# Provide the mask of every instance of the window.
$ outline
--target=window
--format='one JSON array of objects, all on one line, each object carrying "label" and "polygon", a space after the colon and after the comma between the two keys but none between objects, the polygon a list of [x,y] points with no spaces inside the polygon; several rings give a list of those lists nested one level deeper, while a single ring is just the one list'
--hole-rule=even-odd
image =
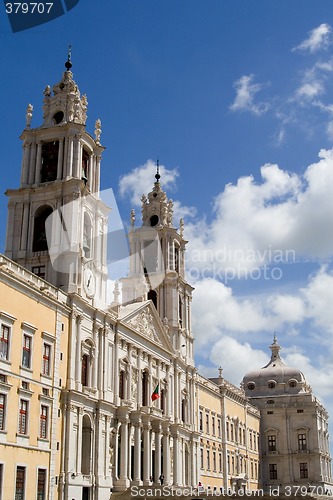
[{"label": "window", "polygon": [[207,455],[207,469],[210,470],[210,450],[207,450],[206,457]]},{"label": "window", "polygon": [[269,380],[267,384],[268,388],[273,389],[275,388],[276,384],[277,383],[273,380]]},{"label": "window", "polygon": [[0,430],[4,430],[5,428],[5,422],[6,404],[6,395],[2,394],[0,394]]},{"label": "window", "polygon": [[35,216],[34,222],[34,226],[33,245],[32,251],[35,252],[47,251],[48,250],[46,234],[45,223],[48,217],[52,212],[52,208],[48,206],[43,206],[38,209]]},{"label": "window", "polygon": [[231,441],[235,440],[234,439],[234,428],[233,424],[231,424],[230,429]]},{"label": "window", "polygon": [[32,269],[32,273],[33,273],[39,277],[43,279],[45,279],[46,274],[45,267],[46,266],[33,266]]},{"label": "window", "polygon": [[209,415],[210,414],[206,413],[206,433],[209,433]]},{"label": "window", "polygon": [[39,437],[43,439],[47,439],[48,416],[48,407],[45,405],[41,405],[40,416],[40,428]]},{"label": "window", "polygon": [[19,434],[27,434],[27,429],[28,405],[28,401],[22,399],[20,400],[19,415],[19,425],[18,430]]},{"label": "window", "polygon": [[5,383],[7,383],[7,376],[5,374],[1,373],[0,374],[0,382]]},{"label": "window", "polygon": [[148,293],[147,299],[152,301],[156,309],[157,309],[157,294],[155,290],[150,290]]},{"label": "window", "polygon": [[270,410],[266,412],[268,413],[266,414],[273,414],[274,412]]},{"label": "window", "polygon": [[255,383],[253,382],[249,382],[247,385],[248,390],[252,390],[251,391],[255,389]]},{"label": "window", "polygon": [[298,450],[301,451],[307,450],[307,445],[306,434],[305,434],[301,433],[303,434],[298,434]]},{"label": "window", "polygon": [[306,463],[300,463],[300,478],[303,479],[308,478],[308,464]]},{"label": "window", "polygon": [[213,470],[216,471],[216,453],[217,452],[213,451]]},{"label": "window", "polygon": [[219,472],[222,472],[222,452],[219,452]]},{"label": "window", "polygon": [[59,144],[58,140],[53,142],[49,142],[42,145],[42,158],[41,181],[42,183],[56,180],[57,176],[57,170],[58,156]]},{"label": "window", "polygon": [[215,418],[216,417],[212,416],[212,434],[215,435]]},{"label": "window", "polygon": [[81,376],[81,382],[84,387],[88,386],[88,374],[89,356],[85,354],[82,357]]},{"label": "window", "polygon": [[25,496],[25,467],[22,467],[18,466],[16,470],[16,479],[15,496],[15,500],[24,500]]},{"label": "window", "polygon": [[227,458],[227,464],[228,474],[230,474],[230,456],[228,453]]},{"label": "window", "polygon": [[161,389],[160,396],[160,408],[162,412],[162,414],[165,414],[166,408],[166,394],[165,389]]},{"label": "window", "polygon": [[181,404],[181,419],[183,423],[186,423],[187,419],[187,403],[186,399],[182,399]]},{"label": "window", "polygon": [[0,359],[3,359],[8,360],[9,354],[9,344],[10,330],[9,326],[3,325],[1,325],[0,347]]},{"label": "window", "polygon": [[37,488],[37,500],[45,500],[46,496],[46,470],[44,469],[38,469]]},{"label": "window", "polygon": [[31,365],[31,357],[32,339],[29,335],[25,334],[23,336],[23,343],[22,362],[22,367],[30,369]]},{"label": "window", "polygon": [[297,409],[297,413],[302,413],[305,411],[302,409]]},{"label": "window", "polygon": [[49,376],[50,374],[50,367],[51,349],[51,345],[44,343],[43,346],[43,354],[42,367],[42,371],[43,375]]},{"label": "window", "polygon": [[268,451],[273,452],[271,451],[276,451],[276,436],[274,435],[269,435],[268,438]]},{"label": "window", "polygon": [[199,416],[199,429],[202,433],[203,429],[203,415],[202,411],[200,411]]},{"label": "window", "polygon": [[221,437],[221,421],[219,418],[217,422],[218,424],[218,437]]},{"label": "window", "polygon": [[252,432],[250,432],[249,437],[249,443],[250,449],[252,449],[252,445],[253,447],[252,442]]},{"label": "window", "polygon": [[269,475],[270,479],[276,479],[278,478],[277,473],[277,464],[269,464]]},{"label": "window", "polygon": [[229,422],[226,423],[226,428],[227,440],[229,440]]},{"label": "window", "polygon": [[203,450],[201,447],[200,452],[200,464],[201,468],[204,468],[204,461],[203,454]]}]

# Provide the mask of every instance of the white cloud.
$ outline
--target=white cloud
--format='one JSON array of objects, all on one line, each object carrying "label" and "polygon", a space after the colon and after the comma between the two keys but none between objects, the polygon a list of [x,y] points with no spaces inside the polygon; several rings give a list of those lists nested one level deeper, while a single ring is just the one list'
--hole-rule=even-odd
[{"label": "white cloud", "polygon": [[[119,192],[121,197],[128,198],[135,207],[142,206],[140,201],[143,194],[146,194],[151,191],[155,181],[156,167],[156,163],[149,159],[145,164],[139,166],[131,170],[129,173],[122,176],[119,181]],[[173,169],[168,169],[164,166],[160,165],[161,182],[164,190],[174,191],[175,187],[175,184],[179,174],[177,167]]]},{"label": "white cloud", "polygon": [[256,115],[260,115],[265,113],[269,109],[269,105],[267,102],[263,102],[255,103],[254,101],[256,94],[264,88],[268,84],[253,83],[254,78],[253,74],[249,75],[245,75],[240,78],[234,82],[234,86],[236,89],[236,96],[233,103],[229,106],[232,111],[247,111]]},{"label": "white cloud", "polygon": [[187,224],[187,237],[189,241],[188,266],[195,270],[193,276],[199,275],[200,269],[205,271],[205,277],[214,275],[220,279],[229,270],[234,272],[234,277],[240,277],[265,264],[276,265],[291,263],[300,259],[319,259],[333,256],[333,196],[333,150],[320,150],[319,161],[309,166],[303,176],[284,171],[276,165],[266,164],[261,169],[261,182],[256,183],[252,176],[240,178],[235,185],[228,184],[216,198],[214,205],[213,220],[208,224],[204,218],[196,223]]},{"label": "white cloud", "polygon": [[308,38],[303,41],[297,46],[292,50],[297,50],[308,51],[312,53],[322,49],[326,49],[331,43],[331,27],[326,23],[322,23],[322,24],[310,31]]}]

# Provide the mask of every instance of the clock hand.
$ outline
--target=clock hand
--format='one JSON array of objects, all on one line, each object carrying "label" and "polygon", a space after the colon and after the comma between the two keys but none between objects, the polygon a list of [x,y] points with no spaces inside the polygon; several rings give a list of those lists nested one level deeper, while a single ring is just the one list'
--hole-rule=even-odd
[{"label": "clock hand", "polygon": [[87,283],[87,287],[89,287],[91,279],[91,276],[90,276]]}]

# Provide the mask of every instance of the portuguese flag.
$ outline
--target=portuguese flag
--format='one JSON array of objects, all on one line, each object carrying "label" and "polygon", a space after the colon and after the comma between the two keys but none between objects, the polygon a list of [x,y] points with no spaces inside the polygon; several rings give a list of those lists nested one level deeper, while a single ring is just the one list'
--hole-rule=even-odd
[{"label": "portuguese flag", "polygon": [[154,401],[160,397],[159,392],[159,385],[158,383],[154,391],[151,396],[152,401]]}]

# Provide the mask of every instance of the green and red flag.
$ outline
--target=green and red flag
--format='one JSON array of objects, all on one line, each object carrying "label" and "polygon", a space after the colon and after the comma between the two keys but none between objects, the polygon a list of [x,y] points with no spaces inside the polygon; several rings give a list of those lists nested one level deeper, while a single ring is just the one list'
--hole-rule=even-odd
[{"label": "green and red flag", "polygon": [[154,401],[160,397],[159,392],[159,385],[158,383],[154,391],[151,396],[152,401]]}]

